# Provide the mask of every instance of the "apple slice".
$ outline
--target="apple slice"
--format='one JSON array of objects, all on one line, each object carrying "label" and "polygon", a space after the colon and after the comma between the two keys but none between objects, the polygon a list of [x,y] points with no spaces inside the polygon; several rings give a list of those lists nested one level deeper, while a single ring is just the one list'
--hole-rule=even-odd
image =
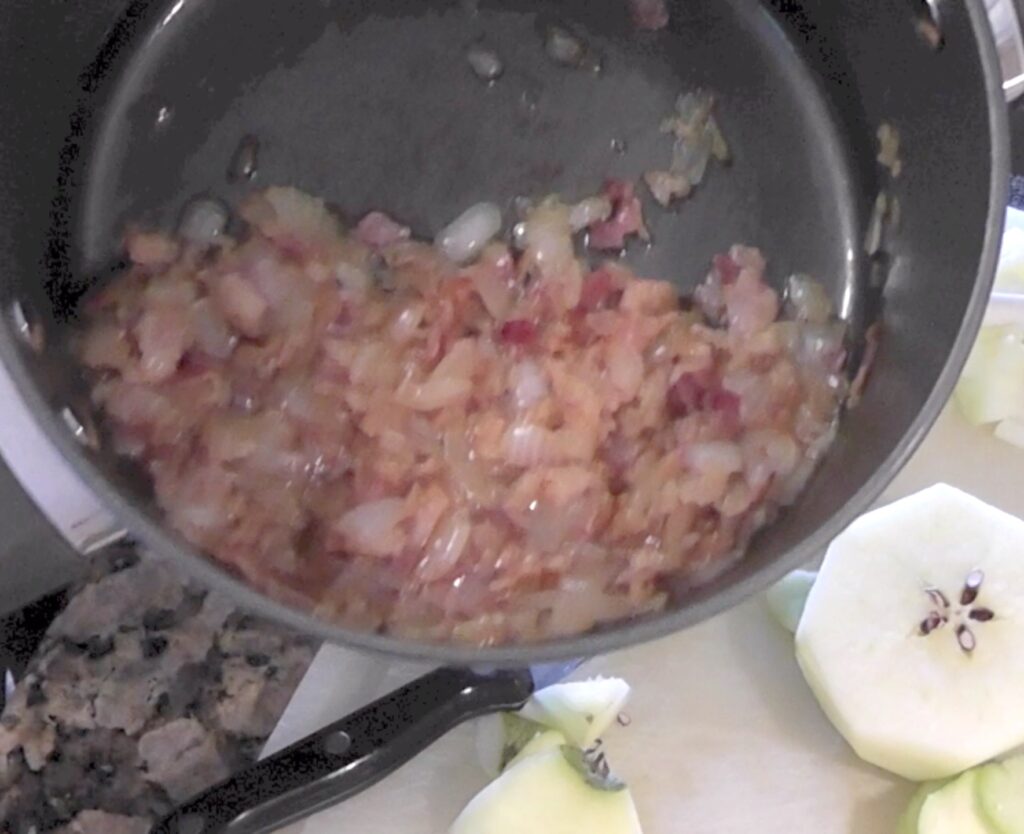
[{"label": "apple slice", "polygon": [[765,600],[768,608],[774,619],[787,631],[795,633],[814,582],[817,576],[816,572],[804,570],[795,570],[785,576],[765,592]]},{"label": "apple slice", "polygon": [[504,712],[483,717],[477,721],[476,746],[479,761],[484,771],[492,778],[499,774],[539,735],[549,732],[548,728],[517,713]]},{"label": "apple slice", "polygon": [[473,799],[453,823],[449,834],[643,834],[630,790],[621,783],[601,773],[578,748],[562,747],[527,757],[507,770]]},{"label": "apple slice", "polygon": [[981,330],[956,388],[955,399],[967,420],[976,425],[993,423],[1012,418],[1024,418],[1024,328],[1018,325],[985,327]]},{"label": "apple slice", "polygon": [[567,741],[564,735],[556,730],[542,730],[523,746],[508,763],[505,767],[512,767],[528,757],[554,749],[563,747],[567,745]]},{"label": "apple slice", "polygon": [[995,834],[992,828],[987,824],[979,806],[976,789],[977,771],[973,770],[963,774],[957,779],[929,795],[922,804],[917,830],[918,834]]},{"label": "apple slice", "polygon": [[599,678],[588,680],[562,683],[547,687],[535,693],[520,713],[522,717],[561,732],[569,742],[583,749],[590,748],[618,716],[628,699],[630,687],[624,680],[617,678]]},{"label": "apple slice", "polygon": [[797,658],[807,680],[829,718],[862,759],[915,781],[946,778],[996,757],[1024,742],[1024,522],[956,489],[940,484],[863,516],[832,542],[809,596],[796,633]]},{"label": "apple slice", "polygon": [[938,790],[945,786],[947,781],[928,781],[921,785],[912,797],[897,826],[897,834],[918,834],[918,829],[921,810],[929,797]]},{"label": "apple slice", "polygon": [[1024,834],[1024,756],[1018,756],[1002,763],[986,766],[979,771],[977,779],[978,798],[982,811],[998,834]]}]

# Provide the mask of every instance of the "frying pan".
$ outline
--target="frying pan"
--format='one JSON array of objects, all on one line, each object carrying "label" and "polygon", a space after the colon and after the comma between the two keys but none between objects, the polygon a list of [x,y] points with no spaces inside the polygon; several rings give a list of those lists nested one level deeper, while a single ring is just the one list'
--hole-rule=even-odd
[{"label": "frying pan", "polygon": [[[979,325],[994,269],[1008,184],[1008,133],[997,58],[980,0],[857,0],[727,0],[671,3],[671,25],[659,33],[636,31],[623,0],[483,0],[475,13],[466,3],[407,0],[102,0],[70,7],[60,0],[9,0],[0,6],[0,66],[6,83],[0,97],[0,356],[49,439],[136,537],[250,609],[330,641],[451,664],[515,665],[600,653],[672,632],[731,606],[814,555],[875,498],[919,442],[945,402]],[[680,593],[663,613],[540,645],[475,648],[355,632],[270,601],[166,530],[145,478],[111,451],[93,427],[84,383],[67,348],[78,299],[118,261],[120,235],[128,221],[171,228],[188,200],[204,193],[232,203],[253,187],[287,183],[321,194],[351,216],[381,206],[427,237],[472,202],[556,191],[582,197],[608,175],[636,178],[646,168],[665,167],[667,149],[656,128],[680,92],[699,86],[713,89],[736,162],[716,171],[678,212],[649,212],[655,246],[630,255],[639,271],[658,276],[702,276],[711,255],[740,240],[768,252],[773,281],[798,270],[825,280],[854,337],[854,368],[869,324],[882,316],[885,340],[862,403],[845,418],[836,444],[798,503],[755,540],[747,558],[706,585]],[[545,59],[540,31],[552,20],[571,28],[602,58],[601,72],[565,69]],[[501,54],[507,69],[500,81],[486,87],[466,67],[465,49],[481,37]],[[260,166],[254,183],[230,183],[225,174],[234,150],[245,134],[260,138]],[[902,171],[897,178],[877,161],[877,130],[884,122],[899,130]],[[884,223],[881,247],[865,244],[880,193],[900,206]]]},{"label": "frying pan", "polygon": [[[947,399],[982,317],[992,279],[1008,185],[1008,133],[997,59],[981,0],[731,0],[670,2],[671,25],[660,32],[637,32],[622,0],[501,0],[426,2],[411,0],[102,0],[71,6],[62,0],[8,0],[0,5],[0,263],[0,357],[48,438],[128,529],[158,555],[173,559],[242,605],[326,640],[478,670],[438,672],[345,725],[363,740],[355,751],[337,745],[352,736],[334,732],[296,750],[276,779],[308,767],[304,783],[348,767],[348,793],[375,780],[466,714],[520,704],[539,679],[534,674],[478,671],[602,653],[683,628],[735,604],[814,555],[877,496],[920,441]],[[79,298],[117,263],[120,232],[129,221],[171,228],[188,200],[201,193],[233,203],[254,185],[291,184],[324,196],[352,217],[371,207],[384,208],[427,237],[472,202],[554,192],[584,196],[606,175],[634,177],[667,161],[656,127],[680,92],[699,86],[713,89],[736,161],[728,171],[715,171],[680,211],[648,213],[656,246],[629,254],[638,270],[655,276],[701,276],[711,255],[740,240],[768,252],[772,280],[800,270],[824,280],[853,334],[855,368],[870,324],[882,319],[885,339],[862,403],[845,417],[835,445],[798,503],[754,541],[747,558],[704,586],[678,594],[663,613],[540,645],[473,648],[350,631],[264,598],[165,529],[145,478],[111,452],[94,426],[83,381],[67,348]],[[577,32],[602,59],[600,73],[569,70],[545,59],[540,31],[553,20]],[[465,50],[481,37],[501,54],[507,72],[487,87],[466,69]],[[255,183],[228,183],[224,172],[244,135],[258,136],[262,153]],[[899,130],[902,170],[898,177],[877,162],[877,130],[885,123]],[[226,787],[237,807],[268,772]],[[315,806],[317,797],[293,781],[271,788]],[[185,815],[165,830],[218,830]],[[879,196],[898,208],[877,229]],[[242,816],[229,830],[264,830]],[[277,821],[299,812],[292,806],[268,817]]]}]

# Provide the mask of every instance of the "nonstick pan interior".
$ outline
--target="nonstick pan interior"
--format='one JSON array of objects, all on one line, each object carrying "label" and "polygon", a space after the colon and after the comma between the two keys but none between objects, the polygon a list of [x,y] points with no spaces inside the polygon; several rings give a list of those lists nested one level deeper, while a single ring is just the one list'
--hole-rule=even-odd
[{"label": "nonstick pan interior", "polygon": [[[76,231],[86,274],[114,256],[127,221],[172,227],[185,200],[204,192],[234,201],[252,185],[229,185],[224,174],[239,139],[250,133],[262,143],[257,185],[291,184],[323,196],[354,217],[373,207],[388,210],[428,238],[471,203],[558,192],[581,197],[596,192],[605,176],[637,177],[646,169],[667,166],[671,143],[657,128],[681,92],[703,86],[719,94],[718,112],[737,159],[731,170],[712,170],[706,185],[676,211],[648,211],[655,247],[636,250],[631,260],[645,273],[678,279],[683,286],[702,279],[711,255],[742,239],[764,247],[778,276],[798,268],[824,277],[840,299],[856,272],[845,256],[858,236],[852,160],[814,78],[765,11],[751,2],[683,3],[672,33],[637,36],[622,0],[578,0],[564,3],[484,2],[476,15],[457,2],[254,2],[220,0],[179,5],[121,74],[90,154],[89,172]],[[545,56],[542,27],[560,20],[579,32],[601,62],[600,72],[562,68]],[[504,76],[489,87],[471,74],[465,52],[478,39],[497,50],[507,67]],[[832,220],[812,238],[805,232],[823,216]]]},{"label": "nonstick pan interior", "polygon": [[[772,8],[751,0],[673,3],[671,28],[654,34],[634,31],[623,0],[578,0],[539,4],[522,0],[424,3],[413,0],[284,0],[257,4],[244,0],[132,3],[105,72],[98,73],[81,126],[72,134],[74,176],[61,177],[51,231],[67,244],[64,275],[50,276],[49,297],[58,313],[118,261],[121,234],[128,223],[172,229],[187,201],[203,194],[233,203],[253,188],[286,183],[323,196],[350,218],[376,207],[392,213],[427,238],[472,202],[560,192],[573,198],[592,194],[607,175],[637,179],[646,169],[666,167],[672,145],[657,129],[678,94],[702,85],[718,95],[717,115],[735,156],[730,168],[712,170],[696,195],[672,211],[648,208],[654,246],[631,248],[626,257],[640,273],[677,280],[683,292],[703,277],[711,255],[738,241],[760,246],[770,258],[769,275],[778,287],[792,271],[808,272],[825,282],[858,339],[875,309],[863,243],[868,214],[880,187],[872,117],[860,101],[853,54],[821,62]],[[941,346],[893,423],[866,442],[846,427],[837,450],[810,486],[811,497],[757,542],[745,567],[678,601],[691,611],[674,623],[693,621],[739,598],[785,553],[814,548],[804,538],[829,520],[897,447],[938,378],[972,295],[991,203],[991,155],[986,69],[972,44],[962,46],[975,96],[965,100],[964,113],[979,124],[977,148],[965,148],[965,174],[978,180],[970,203],[981,222],[971,224],[963,287],[949,299],[957,312],[938,323]],[[109,480],[96,483],[116,507],[158,520],[144,479],[101,450],[93,462]],[[542,32],[553,21],[575,30],[599,59],[600,69],[566,69],[545,57]],[[625,643],[669,628],[668,615],[655,624],[581,641],[520,650],[531,657],[563,655]],[[447,657],[515,659],[516,649],[473,655],[324,628],[320,633],[378,648]],[[501,54],[506,73],[490,86],[469,70],[465,50],[480,39]],[[240,140],[250,134],[260,142],[258,175],[250,182],[229,183],[227,169]],[[904,29],[877,43],[880,56],[907,47],[924,52],[908,14],[898,15]],[[181,543],[151,529],[149,537],[167,552]],[[868,457],[857,466],[849,449],[862,442]],[[818,490],[845,470],[851,482]],[[891,95],[889,105],[898,121],[903,98]],[[956,23],[969,34],[973,27],[965,11]]]}]

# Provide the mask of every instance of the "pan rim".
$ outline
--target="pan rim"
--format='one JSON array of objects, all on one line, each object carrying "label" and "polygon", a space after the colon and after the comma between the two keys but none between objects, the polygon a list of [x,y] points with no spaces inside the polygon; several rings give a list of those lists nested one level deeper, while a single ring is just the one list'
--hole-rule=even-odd
[{"label": "pan rim", "polygon": [[32,379],[9,320],[0,315],[0,355],[16,389],[48,440],[110,511],[153,556],[182,564],[189,574],[212,589],[225,595],[239,606],[295,630],[330,643],[404,659],[463,666],[516,666],[602,654],[670,635],[734,607],[821,552],[851,522],[869,508],[918,447],[948,401],[981,324],[995,272],[1009,191],[1010,151],[1008,118],[996,49],[981,0],[965,1],[983,71],[991,140],[988,216],[974,287],[959,330],[934,387],[905,434],[875,472],[841,509],[788,553],[715,593],[706,595],[680,609],[614,626],[603,631],[532,644],[490,647],[417,641],[395,636],[355,630],[335,625],[270,598],[232,575],[126,499],[89,459]]}]

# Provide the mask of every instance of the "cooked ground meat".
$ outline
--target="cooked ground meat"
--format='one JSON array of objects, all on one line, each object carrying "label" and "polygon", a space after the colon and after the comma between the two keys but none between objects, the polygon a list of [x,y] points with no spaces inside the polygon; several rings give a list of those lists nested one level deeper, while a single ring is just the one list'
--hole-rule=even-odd
[{"label": "cooked ground meat", "polygon": [[249,227],[244,240],[219,239],[211,250],[151,232],[129,235],[130,268],[91,299],[79,355],[94,374],[93,394],[120,450],[147,468],[169,522],[188,539],[268,594],[346,625],[428,640],[491,644],[542,640],[663,608],[668,583],[701,581],[731,563],[777,508],[795,497],[831,439],[842,395],[842,349],[827,321],[779,321],[780,298],[764,281],[765,261],[756,249],[739,246],[716,258],[692,305],[681,305],[672,283],[638,277],[616,260],[591,269],[575,256],[568,208],[553,199],[539,204],[516,232],[521,252],[491,242],[476,261],[461,268],[381,214],[372,214],[348,236],[322,202],[291,189],[274,188],[249,198],[240,210]]}]

